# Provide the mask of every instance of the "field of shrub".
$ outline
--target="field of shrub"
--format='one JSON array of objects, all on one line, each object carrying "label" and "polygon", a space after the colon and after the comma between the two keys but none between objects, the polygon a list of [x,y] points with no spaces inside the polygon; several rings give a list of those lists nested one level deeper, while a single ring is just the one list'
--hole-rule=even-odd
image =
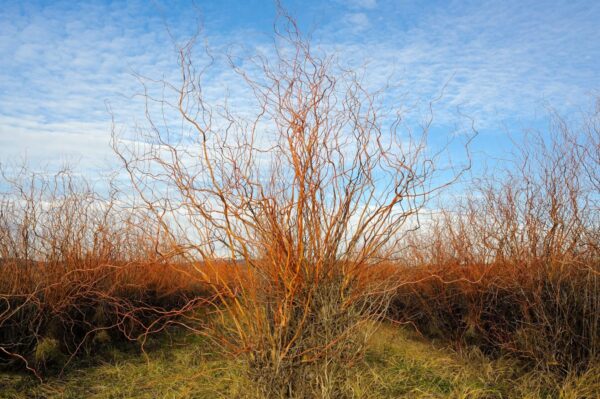
[{"label": "field of shrub", "polygon": [[[600,108],[572,126],[554,114],[549,132],[529,133],[510,159],[488,174],[471,173],[470,145],[477,132],[458,136],[453,143],[464,150],[464,163],[450,162],[451,156],[428,141],[430,118],[419,133],[404,125],[400,113],[383,113],[356,73],[338,66],[332,58],[313,50],[298,32],[294,20],[283,15],[284,29],[276,33],[284,48],[275,60],[257,59],[248,72],[233,67],[255,95],[256,114],[249,118],[207,103],[202,94],[202,76],[192,61],[192,42],[179,48],[181,75],[176,83],[167,85],[156,116],[151,95],[147,99],[148,126],[136,131],[135,141],[113,134],[113,147],[128,179],[97,189],[68,168],[53,174],[3,166],[0,191],[0,396],[179,397],[341,398],[346,397],[540,397],[591,398],[600,396],[598,374],[600,327]],[[93,385],[96,378],[115,380],[114,392],[104,387],[76,388],[77,382]],[[173,139],[172,112],[185,127]],[[446,189],[458,186],[463,194],[454,196]],[[172,335],[191,334],[191,338],[171,340]],[[119,358],[118,351],[136,353]]]}]

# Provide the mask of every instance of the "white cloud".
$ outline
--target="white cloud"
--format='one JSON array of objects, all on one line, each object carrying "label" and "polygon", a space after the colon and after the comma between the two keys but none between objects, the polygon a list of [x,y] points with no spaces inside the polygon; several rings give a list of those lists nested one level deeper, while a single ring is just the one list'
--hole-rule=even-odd
[{"label": "white cloud", "polygon": [[344,4],[352,8],[363,9],[371,10],[376,8],[377,6],[377,0],[347,0],[342,2],[344,3]]},{"label": "white cloud", "polygon": [[[313,34],[323,50],[336,50],[343,64],[367,65],[365,79],[370,88],[379,88],[388,83],[394,84],[386,98],[387,104],[427,110],[427,101],[437,97],[445,83],[445,95],[436,108],[438,118],[446,123],[454,120],[457,109],[474,117],[479,127],[498,128],[504,119],[528,118],[535,109],[546,102],[566,109],[586,103],[585,93],[599,87],[600,37],[597,22],[600,18],[600,3],[576,3],[536,2],[537,8],[521,2],[434,3],[425,9],[410,2],[378,2],[371,0],[354,0],[335,10],[337,18]],[[104,103],[109,100],[120,126],[131,126],[144,119],[143,101],[130,97],[142,89],[130,72],[136,71],[153,78],[177,79],[176,57],[160,16],[149,13],[144,2],[112,3],[106,5],[65,2],[31,9],[25,5],[6,6],[0,13],[0,161],[26,154],[36,162],[49,163],[79,154],[90,165],[102,164],[111,157],[109,148],[110,118]],[[207,75],[205,93],[209,100],[221,100],[227,87],[231,104],[242,113],[248,111],[248,92],[231,71],[218,65]],[[263,47],[265,43],[246,30],[235,33],[208,32],[210,44],[221,50],[231,43],[242,43],[251,49]],[[177,14],[183,20],[174,33],[179,38],[194,18]],[[160,95],[160,85],[152,85],[154,94]]]},{"label": "white cloud", "polygon": [[350,13],[345,16],[345,21],[350,29],[356,32],[359,32],[369,28],[370,24],[369,17],[364,13]]},{"label": "white cloud", "polygon": [[540,4],[537,9],[520,2],[484,2],[469,6],[459,2],[452,2],[448,5],[428,8],[407,27],[396,27],[388,21],[402,21],[403,8],[396,10],[399,14],[389,14],[362,41],[354,37],[346,39],[343,34],[336,35],[336,28],[324,28],[323,36],[329,36],[330,40],[325,45],[339,52],[343,60],[358,65],[367,64],[367,78],[373,87],[381,87],[387,82],[399,85],[394,96],[403,98],[408,104],[425,103],[438,95],[445,84],[444,96],[438,107],[442,119],[448,120],[457,109],[474,117],[480,127],[499,128],[499,122],[506,119],[530,118],[539,109],[548,104],[568,110],[590,102],[587,93],[600,86],[600,75],[596,72],[600,59],[600,32],[597,28],[597,20],[600,16],[600,3],[581,5],[577,4],[558,7],[552,2]]}]

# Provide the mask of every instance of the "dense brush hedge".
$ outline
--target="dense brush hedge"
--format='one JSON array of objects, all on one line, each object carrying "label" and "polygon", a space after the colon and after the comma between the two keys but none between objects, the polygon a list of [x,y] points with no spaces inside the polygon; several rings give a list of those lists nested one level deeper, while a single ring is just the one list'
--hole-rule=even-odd
[{"label": "dense brush hedge", "polygon": [[[146,336],[164,329],[171,324],[187,317],[194,317],[194,311],[210,300],[208,290],[201,285],[175,286],[159,286],[149,277],[147,281],[124,280],[114,283],[114,266],[94,269],[94,281],[84,278],[60,280],[45,284],[39,281],[37,287],[29,292],[18,294],[1,293],[0,298],[0,346],[3,350],[0,354],[0,366],[20,367],[27,366],[40,370],[62,366],[73,356],[92,351],[109,342],[133,341],[143,344]],[[177,276],[167,265],[163,265],[163,272],[166,278],[177,280]],[[156,271],[156,266],[136,265],[148,273]]]},{"label": "dense brush hedge", "polygon": [[509,353],[528,361],[532,365],[567,372],[574,369],[583,369],[592,361],[597,359],[600,349],[600,285],[598,264],[582,266],[554,266],[541,264],[522,271],[507,265],[475,266],[449,266],[405,271],[405,278],[409,275],[418,282],[401,286],[394,296],[389,310],[391,318],[411,323],[424,335],[452,341],[459,345],[476,345],[489,355],[497,355]]},{"label": "dense brush hedge", "polygon": [[391,317],[414,324],[423,334],[451,340],[461,345],[473,344],[490,354],[513,354],[536,366],[565,373],[581,369],[598,360],[600,336],[600,175],[600,109],[596,109],[579,124],[571,126],[558,116],[553,119],[548,132],[524,134],[521,144],[516,144],[510,162],[501,165],[496,172],[470,181],[469,192],[450,205],[446,204],[427,227],[411,237],[402,269],[397,272],[399,283],[390,311]]},{"label": "dense brush hedge", "polygon": [[208,289],[198,278],[198,271],[192,263],[169,259],[159,255],[160,243],[154,223],[142,213],[130,208],[116,206],[121,203],[115,192],[102,196],[66,169],[54,175],[38,174],[21,169],[8,176],[7,171],[0,169],[0,336],[0,366],[23,367],[39,371],[49,367],[63,365],[76,355],[93,349],[108,341],[144,341],[146,335],[163,329],[209,299]]}]

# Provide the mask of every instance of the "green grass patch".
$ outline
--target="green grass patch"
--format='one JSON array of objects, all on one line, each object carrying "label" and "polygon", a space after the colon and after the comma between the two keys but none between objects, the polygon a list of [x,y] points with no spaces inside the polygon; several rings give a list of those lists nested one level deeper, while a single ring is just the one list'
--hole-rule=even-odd
[{"label": "green grass patch", "polygon": [[[461,354],[421,338],[403,329],[390,326],[382,326],[372,339],[363,363],[353,367],[346,389],[347,397],[364,398],[560,398],[568,399],[600,397],[600,379],[597,367],[587,373],[561,380],[551,375],[521,371],[516,362],[508,359],[489,360],[474,348]],[[15,373],[0,373],[0,398],[247,398],[256,397],[241,363],[225,359],[213,350],[204,338],[181,332],[152,338],[146,347],[146,352],[108,345],[100,355],[75,361],[62,376],[49,377],[42,385],[30,375]]]}]

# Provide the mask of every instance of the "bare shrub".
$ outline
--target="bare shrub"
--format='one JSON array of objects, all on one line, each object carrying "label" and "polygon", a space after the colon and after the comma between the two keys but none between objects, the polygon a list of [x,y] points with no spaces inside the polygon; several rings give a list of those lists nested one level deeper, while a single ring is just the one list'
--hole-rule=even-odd
[{"label": "bare shrub", "polygon": [[487,176],[474,181],[474,195],[458,202],[457,207],[446,209],[427,233],[414,238],[412,257],[418,259],[418,266],[401,277],[407,281],[420,281],[414,287],[404,286],[398,293],[393,307],[401,319],[414,322],[424,332],[466,343],[475,343],[490,352],[513,353],[538,366],[566,373],[584,368],[598,357],[600,302],[598,231],[600,227],[597,184],[598,112],[586,116],[582,125],[570,125],[558,116],[553,114],[551,129],[547,133],[528,132],[517,149],[512,163],[503,165],[495,177]]},{"label": "bare shrub", "polygon": [[[180,48],[180,82],[159,82],[167,94],[158,100],[150,96],[146,87],[148,128],[138,130],[137,146],[122,144],[116,136],[114,145],[139,195],[171,239],[172,247],[165,255],[177,254],[197,263],[199,272],[214,275],[214,266],[229,261],[231,269],[243,269],[243,280],[233,283],[220,277],[213,287],[221,305],[216,309],[220,322],[211,329],[211,338],[231,355],[244,358],[261,397],[342,397],[343,372],[359,359],[373,320],[380,319],[386,304],[384,282],[368,277],[377,266],[388,259],[410,226],[407,222],[419,211],[431,193],[450,183],[459,171],[445,173],[446,181],[434,180],[437,154],[426,146],[430,119],[417,136],[404,129],[398,110],[386,111],[361,83],[356,72],[342,69],[333,58],[316,51],[300,34],[292,18],[282,15],[275,33],[275,45],[271,54],[244,60],[244,69],[229,59],[234,70],[254,95],[253,116],[237,112],[226,104],[211,104],[204,99],[203,80],[206,68],[198,68],[192,58],[193,41]],[[178,112],[184,127],[175,130],[171,112]]]},{"label": "bare shrub", "polygon": [[207,291],[205,287],[192,285],[188,276],[194,270],[186,265],[168,264],[156,256],[157,238],[147,230],[153,225],[146,215],[128,208],[122,208],[114,191],[102,196],[67,169],[54,174],[34,173],[22,168],[10,172],[2,167],[0,213],[0,365],[23,364],[32,371],[49,366],[60,367],[84,348],[88,349],[101,341],[106,342],[108,334],[119,340],[133,340],[163,329],[188,310],[210,298],[197,295]]}]

